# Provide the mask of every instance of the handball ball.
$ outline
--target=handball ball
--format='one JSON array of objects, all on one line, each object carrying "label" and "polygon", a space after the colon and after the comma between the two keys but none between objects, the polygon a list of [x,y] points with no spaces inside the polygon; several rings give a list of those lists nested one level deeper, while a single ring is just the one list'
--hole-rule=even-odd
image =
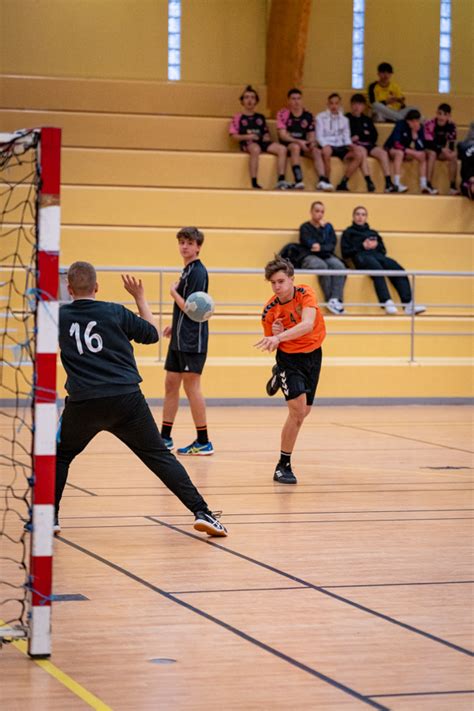
[{"label": "handball ball", "polygon": [[185,303],[184,310],[187,316],[192,320],[198,322],[203,322],[208,320],[214,312],[215,306],[213,299],[208,293],[200,291],[191,294],[187,299]]}]

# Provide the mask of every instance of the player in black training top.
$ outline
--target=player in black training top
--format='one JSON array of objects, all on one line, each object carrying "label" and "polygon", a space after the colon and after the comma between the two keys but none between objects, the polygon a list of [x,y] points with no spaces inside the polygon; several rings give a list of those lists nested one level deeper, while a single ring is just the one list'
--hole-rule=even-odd
[{"label": "player in black training top", "polygon": [[190,444],[177,450],[178,455],[211,455],[215,452],[208,437],[205,401],[201,391],[201,376],[207,356],[208,342],[208,322],[199,323],[192,320],[184,313],[184,306],[187,298],[193,293],[199,291],[208,292],[208,272],[198,256],[204,240],[204,234],[195,227],[183,227],[177,234],[179,251],[184,263],[184,268],[179,280],[171,286],[170,292],[174,302],[172,324],[163,330],[163,336],[171,338],[170,344],[164,367],[166,374],[161,435],[167,447],[171,450],[174,445],[171,435],[173,426],[178,409],[181,383],[188,399],[194,423],[197,431],[196,440]]},{"label": "player in black training top", "polygon": [[195,529],[216,536],[224,536],[228,533],[212,513],[182,466],[165,446],[149,408],[139,387],[141,380],[134,357],[131,341],[146,344],[156,343],[159,337],[141,282],[128,275],[122,276],[124,287],[135,299],[140,318],[121,305],[95,300],[98,288],[94,266],[86,262],[75,262],[68,270],[68,290],[73,299],[72,303],[61,306],[59,317],[59,341],[62,362],[67,375],[66,388],[68,395],[62,416],[58,439],[56,467],[56,514],[54,530],[59,533],[59,507],[71,462],[100,431],[108,431],[125,443],[161,480],[195,516]]}]

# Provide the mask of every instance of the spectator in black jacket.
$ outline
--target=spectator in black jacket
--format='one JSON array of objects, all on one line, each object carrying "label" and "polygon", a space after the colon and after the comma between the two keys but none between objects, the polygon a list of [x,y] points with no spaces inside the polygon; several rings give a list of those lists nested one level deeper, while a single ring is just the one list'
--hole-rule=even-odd
[{"label": "spectator in black jacket", "polygon": [[367,107],[367,101],[363,94],[357,93],[352,96],[351,101],[351,112],[346,114],[347,118],[349,119],[352,143],[358,146],[363,152],[363,158],[361,166],[361,170],[364,176],[367,186],[368,192],[375,192],[375,186],[370,175],[368,160],[368,156],[375,158],[379,162],[385,177],[385,193],[399,192],[392,183],[390,172],[390,163],[388,155],[384,148],[377,146],[378,133],[376,128],[372,119],[364,113]]},{"label": "spectator in black jacket", "polygon": [[400,184],[400,174],[403,161],[407,161],[416,160],[419,165],[420,187],[422,193],[434,195],[439,192],[427,183],[427,161],[426,148],[423,128],[421,124],[421,115],[419,111],[415,110],[411,110],[407,114],[405,119],[397,122],[392,132],[386,141],[384,146],[388,151],[390,156],[393,160],[394,172],[394,183],[398,188],[398,192],[405,192],[408,188]]},{"label": "spectator in black jacket", "polygon": [[[300,243],[309,250],[309,254],[302,259],[301,268],[306,269],[345,269],[344,263],[334,255],[336,244],[336,235],[332,225],[324,221],[325,206],[321,201],[314,201],[311,206],[310,211],[311,219],[301,225],[299,229]],[[326,302],[326,308],[335,315],[344,315],[343,294],[345,276],[341,275],[327,276],[320,275],[319,280]]]},{"label": "spectator in black jacket", "polygon": [[[367,222],[368,212],[364,206],[358,206],[353,211],[353,223],[342,234],[341,246],[343,259],[351,259],[357,269],[372,270],[400,270],[404,269],[399,263],[387,256],[385,247],[381,235],[371,228]],[[413,303],[410,283],[406,276],[393,277],[388,277],[398,293],[406,314],[411,315],[424,312],[426,307]],[[397,308],[391,298],[385,278],[373,276],[374,287],[379,301],[386,313],[392,315],[397,313]]]},{"label": "spectator in black jacket", "polygon": [[461,142],[459,142],[457,148],[458,156],[461,162],[461,168],[460,172],[461,178],[461,194],[473,200],[474,200],[474,120],[471,124],[465,139]]}]

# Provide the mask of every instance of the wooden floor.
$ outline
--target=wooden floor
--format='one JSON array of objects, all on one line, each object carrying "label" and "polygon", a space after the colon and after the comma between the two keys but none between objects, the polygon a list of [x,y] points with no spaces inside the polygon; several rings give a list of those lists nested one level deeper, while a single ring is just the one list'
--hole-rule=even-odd
[{"label": "wooden floor", "polygon": [[[0,653],[0,707],[6,711],[65,711],[88,708],[141,711],[313,709],[334,711],[367,708],[422,711],[473,709],[474,693],[472,670],[472,532],[472,409],[463,407],[316,407],[304,425],[293,461],[299,485],[289,488],[272,482],[285,408],[210,408],[209,423],[216,454],[212,457],[187,459],[184,463],[212,509],[222,509],[229,538],[208,540],[192,529],[192,516],[119,442],[108,435],[100,435],[72,466],[61,515],[62,531],[55,544],[55,595],[83,595],[85,600],[56,602],[53,607],[53,662],[56,677],[8,644]],[[173,435],[178,446],[187,445],[194,435],[188,410],[180,411]]]}]

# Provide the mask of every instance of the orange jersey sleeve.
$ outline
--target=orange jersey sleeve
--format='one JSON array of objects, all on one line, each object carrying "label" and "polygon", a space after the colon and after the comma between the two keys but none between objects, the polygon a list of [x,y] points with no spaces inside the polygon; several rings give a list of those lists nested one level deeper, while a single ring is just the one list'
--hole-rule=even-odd
[{"label": "orange jersey sleeve", "polygon": [[312,331],[295,339],[281,342],[278,349],[288,353],[299,353],[310,352],[321,346],[326,334],[324,318],[319,308],[314,290],[307,285],[295,285],[293,298],[288,302],[281,304],[277,297],[272,297],[265,306],[262,316],[262,323],[265,336],[272,336],[271,328],[274,319],[281,318],[285,331],[301,322],[303,308],[308,307],[316,309],[316,316]]}]

